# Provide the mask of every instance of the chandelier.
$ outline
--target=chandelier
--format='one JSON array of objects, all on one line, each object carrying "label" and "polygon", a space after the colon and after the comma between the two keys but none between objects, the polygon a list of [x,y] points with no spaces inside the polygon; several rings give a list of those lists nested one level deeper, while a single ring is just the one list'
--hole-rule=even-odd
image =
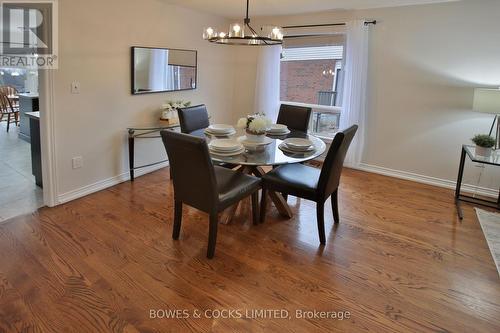
[{"label": "chandelier", "polygon": [[212,27],[205,28],[203,34],[203,39],[216,44],[237,45],[278,45],[283,43],[283,31],[281,27],[275,26],[263,26],[261,29],[263,34],[259,35],[250,25],[249,10],[249,0],[247,0],[246,7],[246,16],[244,19],[243,24],[237,23],[230,24],[229,32],[219,31]]}]

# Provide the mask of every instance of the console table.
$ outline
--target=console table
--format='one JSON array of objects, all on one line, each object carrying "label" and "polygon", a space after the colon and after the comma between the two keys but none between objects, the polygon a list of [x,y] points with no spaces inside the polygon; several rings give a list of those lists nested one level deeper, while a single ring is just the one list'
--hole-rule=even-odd
[{"label": "console table", "polygon": [[475,146],[463,145],[461,155],[459,170],[455,194],[455,201],[458,215],[461,220],[463,219],[463,212],[460,205],[461,201],[489,207],[493,208],[500,209],[500,191],[497,201],[483,199],[461,194],[461,188],[466,157],[468,157],[472,162],[485,164],[489,165],[500,166],[500,151],[493,151],[491,156],[487,157],[477,156],[475,153]]},{"label": "console table", "polygon": [[129,164],[130,180],[134,182],[134,172],[135,170],[155,165],[166,162],[168,160],[163,160],[145,165],[135,166],[134,160],[135,156],[135,139],[150,139],[161,138],[159,132],[163,130],[174,130],[181,127],[178,123],[173,125],[170,125],[154,127],[135,127],[127,128],[128,134],[129,160]]}]

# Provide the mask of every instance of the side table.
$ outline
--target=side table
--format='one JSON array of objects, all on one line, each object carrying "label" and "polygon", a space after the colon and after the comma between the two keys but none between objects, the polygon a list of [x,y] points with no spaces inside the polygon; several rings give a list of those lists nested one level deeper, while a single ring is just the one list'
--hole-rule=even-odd
[{"label": "side table", "polygon": [[463,212],[460,205],[461,201],[498,209],[500,209],[500,191],[497,201],[488,200],[474,197],[467,195],[461,194],[461,188],[466,157],[468,157],[471,161],[475,163],[479,163],[496,166],[500,166],[500,150],[493,151],[491,155],[488,157],[477,156],[475,153],[475,146],[463,145],[461,154],[460,163],[456,187],[455,196],[455,202],[457,209],[458,216],[462,221],[463,217]]}]

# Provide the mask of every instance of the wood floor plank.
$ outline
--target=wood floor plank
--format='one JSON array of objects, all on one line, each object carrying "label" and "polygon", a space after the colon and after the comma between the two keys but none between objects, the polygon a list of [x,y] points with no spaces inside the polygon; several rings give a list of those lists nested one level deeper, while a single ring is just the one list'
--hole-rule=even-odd
[{"label": "wood floor plank", "polygon": [[[255,332],[279,331],[308,332],[498,332],[500,328],[500,280],[472,207],[464,205],[465,219],[461,223],[456,216],[452,191],[347,169],[343,174],[340,192],[340,225],[334,225],[329,202],[325,208],[327,246],[320,247],[316,228],[314,203],[290,197],[288,201],[294,217],[290,219],[283,218],[274,206],[270,205],[266,222],[257,226],[251,224],[250,200],[244,200],[230,224],[219,226],[216,255],[212,261],[205,258],[208,230],[208,216],[187,206],[183,211],[183,222],[180,240],[171,240],[173,212],[173,189],[166,169],[51,209],[45,208],[31,215],[15,218],[0,227],[0,331],[69,332],[170,332],[188,331],[207,332],[248,331]],[[151,318],[150,310],[196,310],[285,309],[293,316],[288,319],[250,318],[185,318],[179,319]],[[295,310],[350,311],[351,318],[344,320],[293,317]]]}]

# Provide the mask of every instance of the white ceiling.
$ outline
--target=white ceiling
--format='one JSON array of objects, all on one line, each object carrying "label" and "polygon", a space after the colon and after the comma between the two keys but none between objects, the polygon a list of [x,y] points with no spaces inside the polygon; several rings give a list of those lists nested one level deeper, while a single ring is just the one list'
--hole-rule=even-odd
[{"label": "white ceiling", "polygon": [[[250,0],[250,17],[259,16],[287,15],[304,13],[317,12],[328,10],[339,10],[343,9],[348,10],[400,6],[435,3],[457,1],[461,0]],[[233,18],[244,17],[246,6],[246,0],[162,0],[166,2],[207,12],[217,14],[224,17]]]}]

